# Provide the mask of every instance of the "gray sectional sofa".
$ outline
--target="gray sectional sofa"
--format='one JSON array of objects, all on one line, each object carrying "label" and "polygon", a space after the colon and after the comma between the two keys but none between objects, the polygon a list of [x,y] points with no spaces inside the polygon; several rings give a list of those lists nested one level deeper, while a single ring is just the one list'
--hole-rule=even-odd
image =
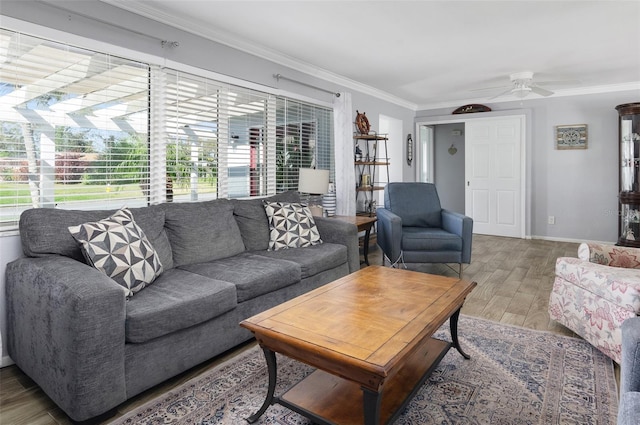
[{"label": "gray sectional sofa", "polygon": [[[359,269],[357,230],[355,226],[330,218],[315,219],[323,244],[268,252],[269,228],[262,200],[219,200],[190,203],[173,203],[130,209],[137,224],[143,231],[159,256],[164,270],[156,280],[128,299],[121,287],[104,274],[86,263],[79,245],[71,236],[68,227],[103,219],[115,211],[85,211],[50,209],[34,209],[23,212],[20,221],[20,233],[25,256],[9,264],[6,271],[7,343],[9,354],[19,368],[30,377],[75,421],[83,421],[108,412],[126,400],[251,338],[251,333],[237,325],[241,320]],[[299,202],[297,192],[288,192],[269,198],[275,201]]]}]

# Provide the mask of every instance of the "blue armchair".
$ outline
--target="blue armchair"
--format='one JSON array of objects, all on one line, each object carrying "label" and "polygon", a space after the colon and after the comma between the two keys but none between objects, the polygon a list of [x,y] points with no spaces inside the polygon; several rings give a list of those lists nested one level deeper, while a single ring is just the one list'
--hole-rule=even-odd
[{"label": "blue armchair", "polygon": [[471,218],[448,210],[442,209],[435,185],[428,183],[390,183],[385,187],[384,198],[384,208],[377,208],[377,241],[383,252],[383,266],[387,257],[393,266],[399,263],[459,263],[458,275],[461,276],[463,263],[470,263],[471,255],[473,222]]}]

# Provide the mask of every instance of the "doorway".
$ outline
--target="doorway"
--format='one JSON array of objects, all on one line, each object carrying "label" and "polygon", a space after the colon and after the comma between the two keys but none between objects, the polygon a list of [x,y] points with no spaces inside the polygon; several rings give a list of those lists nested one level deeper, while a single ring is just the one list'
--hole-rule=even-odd
[{"label": "doorway", "polygon": [[[481,117],[447,117],[416,123],[417,144],[416,180],[436,183],[443,208],[451,209],[474,218],[474,233],[524,238],[526,234],[526,177],[525,168],[526,138],[526,114],[520,115],[514,112],[505,114],[483,113]],[[456,185],[460,186],[456,195]]]}]

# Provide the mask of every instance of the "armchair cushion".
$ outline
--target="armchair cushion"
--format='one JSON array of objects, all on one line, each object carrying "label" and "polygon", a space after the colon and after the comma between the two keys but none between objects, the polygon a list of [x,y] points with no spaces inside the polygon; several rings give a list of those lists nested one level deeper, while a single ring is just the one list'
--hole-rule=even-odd
[{"label": "armchair cushion", "polygon": [[385,193],[385,208],[390,210],[402,219],[402,225],[406,227],[433,227],[438,228],[442,227],[441,206],[435,186],[422,183],[389,183],[386,188]]},{"label": "armchair cushion", "polygon": [[411,251],[462,251],[462,237],[438,228],[422,227],[404,227],[402,237],[402,246],[404,250]]}]

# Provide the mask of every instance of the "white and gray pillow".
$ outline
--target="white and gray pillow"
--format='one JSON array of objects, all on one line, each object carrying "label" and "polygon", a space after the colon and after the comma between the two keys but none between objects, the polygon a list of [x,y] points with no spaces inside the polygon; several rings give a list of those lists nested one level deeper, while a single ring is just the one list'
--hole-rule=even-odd
[{"label": "white and gray pillow", "polygon": [[158,255],[140,227],[135,222],[132,214],[128,209],[124,208],[107,218],[94,222],[90,222],[68,228],[72,235],[81,245],[82,251],[88,263],[108,276],[122,286],[125,290],[127,297],[131,296],[153,282],[162,273],[163,268]]},{"label": "white and gray pillow", "polygon": [[282,249],[305,247],[315,245],[322,243],[319,232],[311,212],[307,205],[299,203],[275,202],[271,202],[263,201],[268,220],[270,230],[269,251],[274,251]]}]

